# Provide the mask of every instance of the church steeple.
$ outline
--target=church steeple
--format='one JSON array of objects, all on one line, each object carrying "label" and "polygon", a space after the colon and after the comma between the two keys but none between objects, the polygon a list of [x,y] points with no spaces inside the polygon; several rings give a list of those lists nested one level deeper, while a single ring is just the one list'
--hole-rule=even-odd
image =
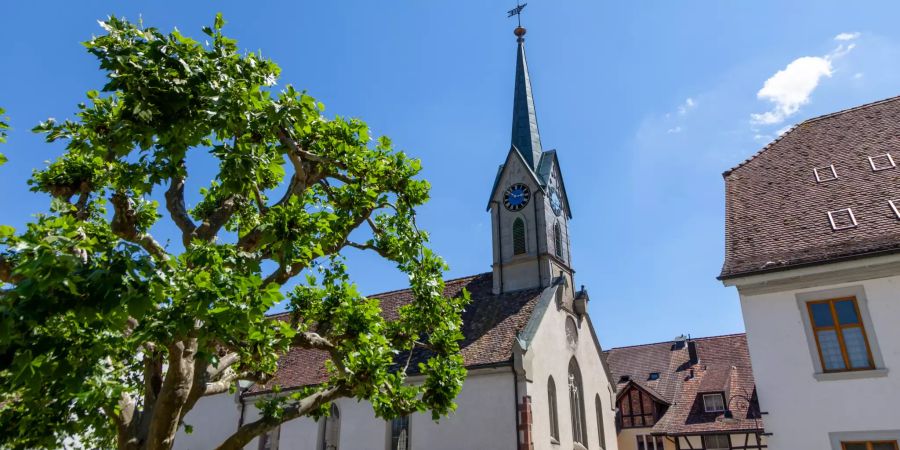
[{"label": "church steeple", "polygon": [[518,26],[513,33],[517,36],[517,57],[511,143],[531,166],[532,170],[536,170],[541,157],[542,149],[529,73],[526,58],[524,44],[525,28]]}]

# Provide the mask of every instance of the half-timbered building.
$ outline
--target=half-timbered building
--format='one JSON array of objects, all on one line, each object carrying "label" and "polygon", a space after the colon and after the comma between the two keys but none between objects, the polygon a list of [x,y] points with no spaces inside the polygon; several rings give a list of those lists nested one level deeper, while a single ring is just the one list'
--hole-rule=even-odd
[{"label": "half-timbered building", "polygon": [[765,433],[759,408],[745,334],[694,339],[680,338],[675,341],[610,349],[606,355],[614,379],[618,387],[616,396],[618,441],[620,450],[676,450],[767,449]]}]

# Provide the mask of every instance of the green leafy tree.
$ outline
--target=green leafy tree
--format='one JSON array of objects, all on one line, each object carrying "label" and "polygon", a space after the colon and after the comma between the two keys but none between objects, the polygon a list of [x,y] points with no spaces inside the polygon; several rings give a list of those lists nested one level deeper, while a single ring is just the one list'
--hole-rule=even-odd
[{"label": "green leafy tree", "polygon": [[[170,449],[184,417],[205,396],[234,391],[238,379],[264,383],[272,378],[279,356],[295,346],[329,353],[328,380],[318,386],[287,392],[258,404],[263,417],[242,426],[218,448],[240,449],[255,436],[293,418],[325,415],[331,401],[344,396],[370,401],[377,416],[386,418],[417,411],[430,411],[434,419],[451,412],[466,372],[459,351],[461,313],[467,299],[443,296],[444,262],[427,247],[427,235],[415,226],[415,208],[428,200],[429,184],[417,177],[421,163],[396,150],[385,136],[372,141],[367,127],[361,120],[323,117],[323,105],[289,85],[275,92],[280,67],[257,54],[239,52],[235,41],[222,35],[223,19],[218,15],[204,45],[175,31],[166,34],[113,17],[101,23],[106,33],[85,43],[109,80],[100,92],[87,92],[88,102],[78,106],[77,120],[41,123],[34,130],[66,145],[66,153],[32,176],[31,188],[51,196],[49,212],[39,215],[21,232],[0,226],[0,426],[1,448],[48,448],[74,437],[87,447],[131,449]],[[351,281],[340,252],[351,248],[375,252],[408,276],[415,299],[390,320],[382,318],[379,300],[363,297]],[[208,154],[219,165],[216,177],[203,183],[200,200],[190,209],[184,199],[191,151]],[[268,320],[264,314],[277,302],[287,299],[290,320]],[[174,244],[153,236],[170,219]],[[406,382],[413,370],[425,377],[422,383]]]},{"label": "green leafy tree", "polygon": [[[0,143],[6,143],[7,132],[5,132],[9,129],[9,125],[4,120],[4,116],[5,110],[2,108],[0,108]],[[0,152],[0,167],[7,162],[7,158]]]}]

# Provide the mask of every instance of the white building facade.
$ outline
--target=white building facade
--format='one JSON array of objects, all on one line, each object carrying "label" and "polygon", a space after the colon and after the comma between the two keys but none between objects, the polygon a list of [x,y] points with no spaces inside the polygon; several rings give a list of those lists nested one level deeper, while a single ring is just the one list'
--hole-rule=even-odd
[{"label": "white building facade", "polygon": [[897,450],[900,437],[900,292],[900,171],[895,162],[900,154],[900,99],[892,98],[804,122],[740,166],[726,173],[726,261],[720,280],[739,291],[752,364],[771,450]]}]

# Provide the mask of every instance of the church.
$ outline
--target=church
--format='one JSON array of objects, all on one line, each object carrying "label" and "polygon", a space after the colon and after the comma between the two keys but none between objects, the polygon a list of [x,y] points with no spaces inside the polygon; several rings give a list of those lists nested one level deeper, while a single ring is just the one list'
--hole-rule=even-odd
[{"label": "church", "polygon": [[[467,289],[472,299],[464,314],[462,352],[468,372],[455,413],[436,422],[427,414],[417,414],[388,421],[376,418],[369,404],[341,398],[332,404],[330,417],[315,421],[307,417],[287,422],[249,444],[248,449],[270,450],[471,449],[541,449],[618,450],[616,431],[616,388],[588,312],[588,290],[575,287],[567,222],[573,218],[556,150],[543,150],[525,53],[525,28],[516,28],[517,47],[511,145],[498,170],[486,206],[492,222],[493,263],[491,272],[446,281],[446,295],[453,296]],[[261,396],[280,395],[271,389],[277,384],[281,393],[323,382],[326,375],[324,355],[313,350],[295,348],[281,358],[274,380],[265,386],[253,386],[235,395],[226,393],[202,399],[184,421],[197,430],[189,434],[180,429],[175,448],[181,450],[214,448],[241,425],[259,417],[254,404]],[[386,317],[413,298],[407,290],[369,295],[380,300]]]}]

